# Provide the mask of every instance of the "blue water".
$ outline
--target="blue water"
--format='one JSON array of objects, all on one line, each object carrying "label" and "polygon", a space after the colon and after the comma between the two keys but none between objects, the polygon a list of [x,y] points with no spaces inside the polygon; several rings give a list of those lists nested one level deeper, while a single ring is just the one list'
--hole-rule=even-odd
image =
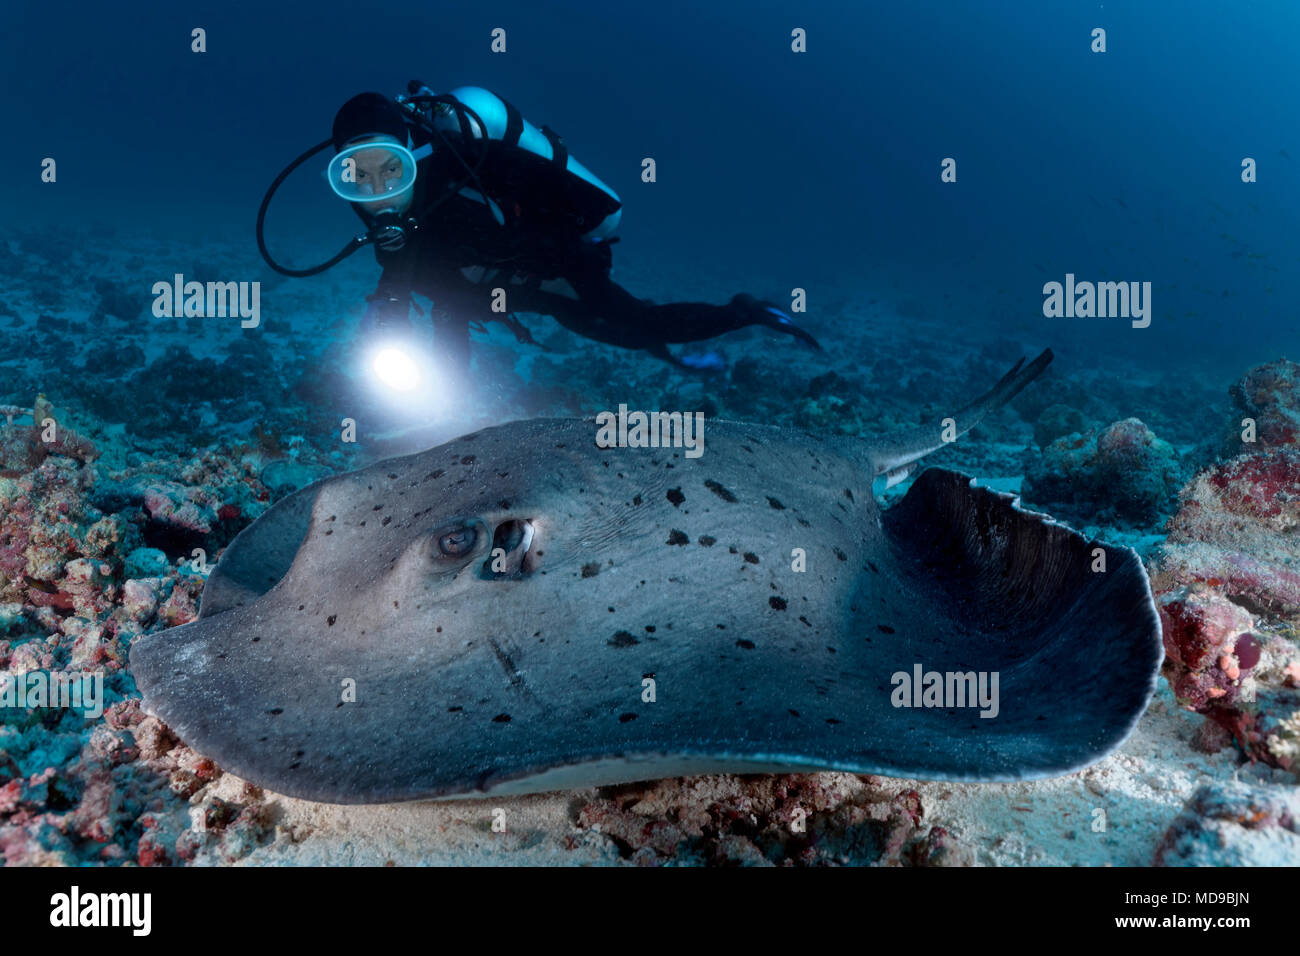
[{"label": "blue water", "polygon": [[[78,4],[71,11],[37,0],[8,0],[0,42],[5,224],[59,228],[99,221],[146,231],[178,244],[225,231],[248,237],[265,186],[289,159],[326,136],[336,107],[359,90],[398,92],[415,76],[439,91],[466,84],[484,85],[563,134],[571,151],[625,199],[618,260],[676,276],[715,269],[753,275],[753,291],[777,299],[796,286],[810,290],[810,324],[833,345],[838,317],[826,304],[890,275],[901,293],[940,296],[953,322],[1059,346],[1073,341],[1097,356],[1138,356],[1151,363],[1240,366],[1300,352],[1294,306],[1300,291],[1295,226],[1300,220],[1300,80],[1294,67],[1300,12],[1295,2],[957,2],[752,4],[743,2],[607,4],[566,0],[481,4],[382,3],[185,3]],[[1152,325],[1138,331],[1121,320],[1047,319],[1042,316],[1042,284],[1068,274],[1091,280],[1151,281],[1155,293]],[[272,228],[312,238],[327,255],[351,234],[354,222],[310,176],[273,214]],[[40,183],[39,160],[58,160],[58,183]],[[190,29],[206,28],[208,53],[190,53]],[[792,27],[807,29],[808,53],[790,52]],[[940,159],[958,162],[958,183],[940,183]],[[1089,51],[1094,26],[1108,30],[1108,52]],[[490,52],[490,30],[507,29],[507,53]],[[641,159],[658,162],[658,183],[640,182]],[[1240,162],[1257,160],[1259,182],[1240,182]],[[695,289],[662,288],[656,298],[693,298]],[[378,275],[365,251],[347,269]]]}]

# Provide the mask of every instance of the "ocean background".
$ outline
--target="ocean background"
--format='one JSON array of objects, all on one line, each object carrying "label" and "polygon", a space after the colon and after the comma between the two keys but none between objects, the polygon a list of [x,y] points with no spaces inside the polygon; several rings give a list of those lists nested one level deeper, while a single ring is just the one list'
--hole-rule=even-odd
[{"label": "ocean background", "polygon": [[[106,720],[9,709],[0,714],[0,853],[8,864],[230,863],[343,862],[626,862],[631,852],[604,839],[559,796],[507,803],[545,837],[496,854],[455,804],[377,817],[251,793],[142,714],[127,662],[132,639],[194,619],[205,579],[189,563],[197,547],[211,560],[275,501],[319,478],[511,419],[631,409],[673,409],[854,437],[932,422],[989,387],[1020,357],[1055,351],[1049,372],[970,436],[926,461],[966,472],[1091,535],[1135,548],[1169,593],[1182,587],[1169,522],[1198,474],[1299,438],[1300,354],[1300,129],[1300,6],[1290,0],[797,2],[299,3],[258,2],[74,4],[7,0],[0,14],[0,177],[0,660],[6,673],[97,665],[109,674]],[[520,343],[497,323],[473,337],[475,389],[461,408],[392,408],[367,391],[357,326],[381,271],[367,248],[315,278],[285,278],[265,267],[254,241],[255,213],[270,182],[297,155],[328,137],[337,107],[362,90],[399,94],[416,77],[438,92],[483,85],[562,135],[572,154],[624,200],[613,278],[642,298],[722,303],[742,291],[785,306],[803,288],[808,310],[793,316],[825,349],[751,327],[689,349],[718,351],[727,366],[707,375],[576,337],[545,316],[521,317],[542,348]],[[1207,785],[1245,779],[1296,800],[1294,772],[1260,757],[1261,741],[1233,743],[1164,682],[1127,749],[1080,778],[987,788],[809,775],[800,785],[824,806],[889,804],[911,788],[961,845],[953,857],[980,863],[1151,864]],[[282,261],[302,268],[330,257],[359,230],[356,216],[326,188],[323,153],[290,177],[268,212],[267,241]],[[244,330],[238,318],[154,318],[153,283],[197,279],[261,283],[261,326]],[[1076,280],[1151,282],[1154,309],[1147,329],[1122,318],[1045,318],[1043,284]],[[1292,593],[1295,543],[1264,528],[1250,544],[1216,542],[1197,586],[1230,590],[1223,562],[1244,553],[1267,567],[1251,593]],[[1300,662],[1300,596],[1294,606],[1249,604],[1278,702],[1287,659]],[[1229,475],[1268,501],[1300,501],[1300,452],[1281,450],[1297,467]],[[1263,849],[1235,862],[1295,862],[1294,839],[1249,827]],[[708,812],[754,804],[749,781],[710,783]],[[1102,793],[1120,810],[1106,839],[1087,839],[1086,821]],[[52,451],[32,420],[48,410],[78,438]],[[1271,431],[1263,449],[1243,447],[1238,430],[1246,410]],[[232,825],[202,834],[190,828],[190,800]],[[681,792],[662,782],[652,804],[675,821]],[[1229,863],[1211,834],[1200,862]],[[1132,457],[1102,461],[1099,434]],[[793,28],[807,30],[807,53],[790,51]],[[315,843],[283,839],[287,826],[318,835]],[[339,441],[344,418],[358,422],[356,443]],[[41,182],[44,158],[57,160],[57,183]],[[190,52],[193,28],[205,29],[207,52]],[[957,182],[940,181],[944,158],[957,160]],[[641,182],[643,158],[657,161],[657,182]],[[875,863],[847,836],[845,858]],[[1244,158],[1256,160],[1258,182],[1241,182]],[[436,350],[424,302],[415,321]],[[1096,27],[1107,30],[1107,52],[1090,51]],[[721,840],[689,861],[718,862]],[[507,52],[491,52],[495,28],[506,29]],[[1300,703],[1261,704],[1286,717]]]},{"label": "ocean background", "polygon": [[[834,343],[840,297],[869,290],[916,297],[954,326],[1035,338],[1045,344],[1198,369],[1296,353],[1299,258],[1293,239],[1300,212],[1300,77],[1294,68],[1300,9],[1290,2],[991,2],[598,5],[575,0],[487,5],[230,3],[82,5],[66,15],[41,2],[8,3],[3,41],[6,219],[12,228],[72,229],[99,221],[177,244],[228,234],[250,242],[256,206],[274,174],[306,147],[326,137],[336,107],[359,90],[399,93],[413,76],[440,90],[483,84],[563,134],[571,151],[618,192],[626,203],[615,260],[678,279],[634,292],[664,299],[701,297],[690,277],[721,271],[753,277],[747,287],[782,301],[795,286],[809,289],[810,328]],[[1071,271],[1080,279],[1152,281],[1155,313],[1150,329],[1134,330],[1117,320],[1044,319],[1041,286]],[[272,208],[271,236],[310,235],[329,254],[352,233],[352,216],[322,190],[307,188]],[[337,270],[364,282],[378,272],[366,252]],[[39,159],[58,159],[58,184],[40,183]],[[207,29],[208,53],[190,53],[189,30]],[[940,159],[958,160],[958,183],[940,183]],[[790,53],[790,29],[807,29],[808,53]],[[1108,52],[1090,53],[1090,29],[1108,30]],[[659,182],[640,182],[640,160],[657,159]],[[490,30],[507,29],[508,53],[490,52]],[[1240,182],[1240,161],[1255,158],[1259,182]]]}]

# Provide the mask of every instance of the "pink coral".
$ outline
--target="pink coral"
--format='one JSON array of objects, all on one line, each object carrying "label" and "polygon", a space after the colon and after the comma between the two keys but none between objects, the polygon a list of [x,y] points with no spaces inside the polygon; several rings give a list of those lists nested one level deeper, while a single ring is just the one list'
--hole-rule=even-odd
[{"label": "pink coral", "polygon": [[1166,666],[1175,694],[1191,708],[1203,711],[1230,706],[1237,700],[1240,671],[1233,651],[1239,639],[1250,634],[1255,624],[1250,614],[1212,589],[1201,585],[1191,585],[1162,595],[1158,602],[1167,656]]},{"label": "pink coral", "polygon": [[1150,574],[1160,609],[1167,653],[1166,670],[1176,695],[1187,707],[1200,711],[1231,733],[1238,745],[1254,759],[1286,768],[1291,762],[1276,742],[1296,704],[1289,676],[1300,667],[1300,650],[1284,636],[1300,628],[1300,571],[1296,566],[1296,535],[1300,528],[1300,449],[1256,450],[1200,472],[1181,492],[1179,512],[1169,521],[1169,535]]},{"label": "pink coral", "polygon": [[1284,617],[1300,614],[1300,574],[1293,562],[1296,555],[1295,534],[1300,528],[1300,451],[1288,449],[1244,455],[1199,473],[1180,493],[1181,508],[1169,523],[1169,535],[1156,576],[1156,588],[1199,580],[1221,589],[1237,602]]}]

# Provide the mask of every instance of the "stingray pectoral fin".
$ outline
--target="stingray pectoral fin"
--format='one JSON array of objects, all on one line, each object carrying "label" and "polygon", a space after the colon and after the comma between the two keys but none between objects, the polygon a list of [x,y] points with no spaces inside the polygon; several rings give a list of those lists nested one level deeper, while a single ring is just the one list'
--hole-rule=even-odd
[{"label": "stingray pectoral fin", "polygon": [[916,609],[916,631],[908,638],[900,628],[887,652],[902,672],[920,663],[922,669],[998,674],[996,714],[988,719],[941,707],[895,711],[900,726],[909,726],[923,757],[917,775],[937,778],[983,780],[1029,779],[1071,772],[1101,759],[1127,739],[1154,692],[1164,654],[1160,626],[1143,564],[1134,551],[1092,541],[1045,516],[1021,509],[1013,497],[973,486],[971,478],[938,468],[923,471],[903,500],[883,514],[885,529],[894,542],[897,572]]},{"label": "stingray pectoral fin", "polygon": [[239,533],[226,549],[205,583],[198,617],[203,618],[250,603],[272,588],[288,571],[310,526],[314,504],[322,488],[338,479],[329,476],[289,495],[277,502],[255,522]]},{"label": "stingray pectoral fin", "polygon": [[1023,358],[987,392],[934,424],[906,430],[880,439],[873,439],[868,453],[873,476],[894,472],[967,433],[989,414],[1007,403],[1045,370],[1054,357],[1050,349],[1046,349],[1026,366]]}]

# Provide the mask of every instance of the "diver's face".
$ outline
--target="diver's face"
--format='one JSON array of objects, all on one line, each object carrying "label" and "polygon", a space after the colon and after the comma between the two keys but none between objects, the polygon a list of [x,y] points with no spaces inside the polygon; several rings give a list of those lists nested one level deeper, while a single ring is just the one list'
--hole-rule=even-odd
[{"label": "diver's face", "polygon": [[[359,150],[351,155],[355,165],[356,183],[361,190],[381,197],[390,188],[389,184],[401,182],[405,171],[403,160],[392,152],[381,148]],[[403,195],[387,199],[380,198],[373,202],[357,203],[362,208],[373,215],[388,209],[400,213],[405,212],[412,202],[413,190],[407,190]],[[373,137],[372,140],[391,140],[391,137]]]}]

